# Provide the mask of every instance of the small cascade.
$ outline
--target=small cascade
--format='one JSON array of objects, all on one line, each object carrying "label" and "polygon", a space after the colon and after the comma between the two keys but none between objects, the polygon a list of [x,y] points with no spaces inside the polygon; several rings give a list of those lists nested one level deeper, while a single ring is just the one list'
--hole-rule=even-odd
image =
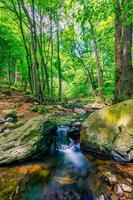
[{"label": "small cascade", "polygon": [[[81,169],[87,165],[88,165],[88,163],[85,158],[83,154],[81,153],[80,148],[80,144],[78,140],[77,139],[77,135],[79,134],[79,130],[75,128],[75,129],[68,126],[59,126],[57,130],[57,150],[60,152],[64,154],[64,161],[66,165],[71,164],[75,167]],[[76,134],[76,138],[75,136]]]},{"label": "small cascade", "polygon": [[67,149],[70,143],[70,140],[68,134],[68,130],[71,128],[68,126],[62,125],[58,127],[57,130],[56,145],[56,149],[59,150]]}]

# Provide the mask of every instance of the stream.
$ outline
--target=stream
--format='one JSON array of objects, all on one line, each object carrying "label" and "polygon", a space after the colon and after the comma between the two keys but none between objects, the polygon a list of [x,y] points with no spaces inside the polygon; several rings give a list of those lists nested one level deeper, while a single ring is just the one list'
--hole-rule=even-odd
[{"label": "stream", "polygon": [[133,195],[129,191],[120,196],[114,188],[114,186],[122,183],[126,184],[131,187],[131,183],[133,176],[132,169],[132,165],[128,164],[119,164],[112,160],[108,160],[102,156],[101,157],[94,155],[87,154],[83,154],[80,149],[80,145],[78,141],[68,137],[69,126],[59,126],[57,132],[56,152],[51,151],[51,155],[39,162],[26,163],[26,164],[9,167],[0,167],[0,200],[56,200],[107,200],[132,199]]}]

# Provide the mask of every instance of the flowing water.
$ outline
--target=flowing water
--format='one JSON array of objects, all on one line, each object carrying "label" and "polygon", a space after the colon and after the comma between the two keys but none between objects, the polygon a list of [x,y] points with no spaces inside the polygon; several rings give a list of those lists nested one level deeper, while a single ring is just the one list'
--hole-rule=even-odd
[{"label": "flowing water", "polygon": [[[108,160],[87,154],[85,155],[81,152],[80,148],[80,144],[76,141],[74,141],[68,137],[68,133],[69,127],[65,126],[59,126],[57,132],[57,138],[56,151],[40,162],[36,163],[29,163],[22,165],[17,166],[0,168],[0,200],[38,200],[66,200],[64,199],[73,200],[90,200],[97,199],[98,196],[100,200],[105,200],[111,199],[111,197],[114,193],[112,186],[109,180],[112,177],[117,182],[124,182],[127,178],[127,180],[132,178],[132,168],[129,164],[125,166],[125,165],[118,164],[113,161]],[[129,199],[132,198],[130,194]]]}]

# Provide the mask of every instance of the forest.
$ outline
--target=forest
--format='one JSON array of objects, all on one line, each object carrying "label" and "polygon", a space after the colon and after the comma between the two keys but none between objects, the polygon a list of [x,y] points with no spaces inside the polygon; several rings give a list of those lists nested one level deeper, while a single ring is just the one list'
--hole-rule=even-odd
[{"label": "forest", "polygon": [[19,87],[27,91],[36,96],[41,103],[48,101],[60,101],[62,100],[88,96],[92,98],[99,97],[100,100],[109,99],[119,101],[132,97],[133,93],[133,75],[132,60],[131,56],[132,52],[132,21],[133,5],[132,1],[108,0],[89,1],[85,0],[74,1],[68,0],[64,1],[60,0],[53,1],[45,0],[34,0],[30,1],[18,0],[0,0],[0,10],[1,12],[0,19],[0,78],[1,84],[7,84],[11,86]]},{"label": "forest", "polygon": [[0,0],[0,200],[133,200],[133,56],[133,0]]}]

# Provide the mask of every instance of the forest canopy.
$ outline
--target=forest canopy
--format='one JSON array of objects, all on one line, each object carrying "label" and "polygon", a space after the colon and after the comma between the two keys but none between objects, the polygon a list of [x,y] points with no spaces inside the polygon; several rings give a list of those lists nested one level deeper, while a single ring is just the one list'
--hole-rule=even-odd
[{"label": "forest canopy", "polygon": [[19,87],[29,92],[37,97],[40,102],[60,100],[82,97],[87,97],[98,98],[102,100],[106,99],[118,101],[133,97],[133,82],[132,51],[132,24],[133,2],[128,0],[64,0],[0,0],[0,83],[12,86]]}]

